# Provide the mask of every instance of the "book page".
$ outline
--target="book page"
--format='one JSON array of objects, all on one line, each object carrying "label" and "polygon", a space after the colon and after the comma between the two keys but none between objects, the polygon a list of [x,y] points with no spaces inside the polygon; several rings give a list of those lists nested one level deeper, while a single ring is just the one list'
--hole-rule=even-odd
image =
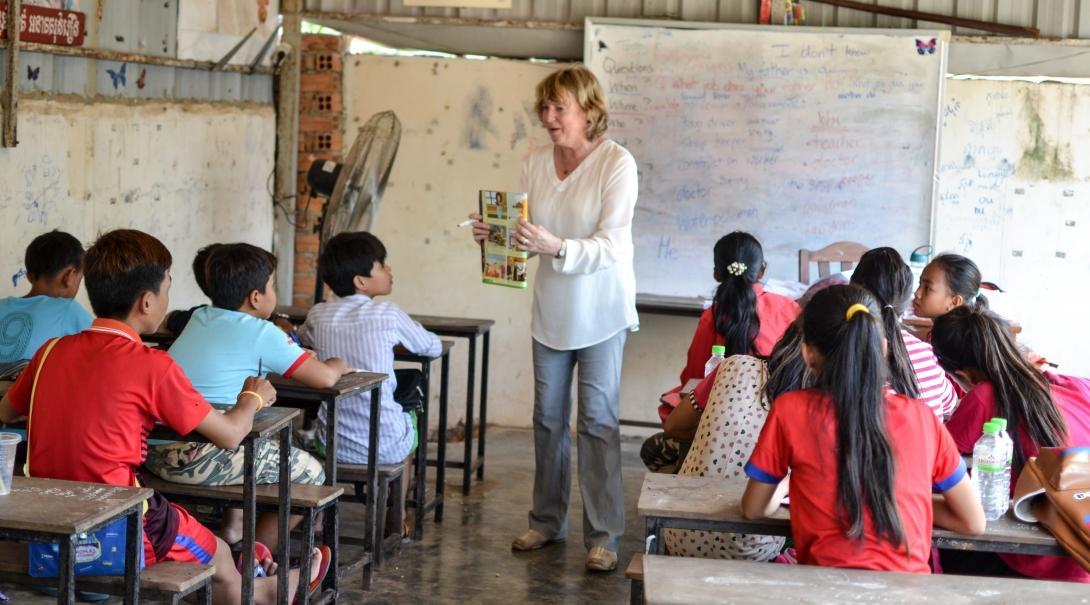
[{"label": "book page", "polygon": [[483,247],[482,274],[482,283],[519,288],[527,288],[527,253],[517,248],[515,241],[515,234],[520,219],[528,218],[528,194],[523,192],[504,192],[488,190],[480,190],[480,212],[484,221],[491,229]]}]

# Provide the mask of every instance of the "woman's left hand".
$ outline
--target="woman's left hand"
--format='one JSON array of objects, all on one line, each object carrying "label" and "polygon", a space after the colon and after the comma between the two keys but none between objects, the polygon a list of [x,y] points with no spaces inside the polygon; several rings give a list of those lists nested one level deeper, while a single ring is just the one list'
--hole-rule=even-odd
[{"label": "woman's left hand", "polygon": [[551,256],[555,256],[561,248],[562,240],[543,227],[531,223],[522,218],[519,223],[516,234],[516,243],[521,250],[532,253],[536,253]]}]

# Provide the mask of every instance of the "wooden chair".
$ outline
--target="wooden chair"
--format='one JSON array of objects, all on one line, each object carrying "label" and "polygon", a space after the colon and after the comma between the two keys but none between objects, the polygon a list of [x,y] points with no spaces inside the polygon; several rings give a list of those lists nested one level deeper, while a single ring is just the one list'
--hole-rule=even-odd
[{"label": "wooden chair", "polygon": [[839,263],[839,271],[850,269],[858,262],[861,257],[869,248],[856,242],[840,241],[816,250],[799,249],[799,281],[805,284],[810,284],[810,263],[818,263],[818,279],[826,278],[832,273],[830,263]]}]

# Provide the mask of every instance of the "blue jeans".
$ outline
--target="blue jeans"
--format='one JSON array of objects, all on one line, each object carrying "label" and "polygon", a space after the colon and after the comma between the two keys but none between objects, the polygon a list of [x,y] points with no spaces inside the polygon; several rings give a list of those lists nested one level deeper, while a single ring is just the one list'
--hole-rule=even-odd
[{"label": "blue jeans", "polygon": [[535,400],[533,418],[535,453],[535,472],[532,509],[529,514],[529,526],[550,539],[566,538],[571,476],[571,438],[569,420],[571,415],[573,370],[578,366],[578,396],[577,445],[579,483],[583,501],[583,537],[585,547],[602,546],[616,553],[624,527],[624,495],[621,471],[619,419],[619,398],[622,358],[628,330],[623,330],[602,343],[581,349],[565,351],[556,350],[534,341]]}]

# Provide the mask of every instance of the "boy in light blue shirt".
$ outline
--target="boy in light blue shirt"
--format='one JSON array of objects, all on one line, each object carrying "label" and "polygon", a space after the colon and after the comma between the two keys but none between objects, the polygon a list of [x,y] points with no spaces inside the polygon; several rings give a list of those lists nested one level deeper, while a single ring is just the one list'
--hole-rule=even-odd
[{"label": "boy in light blue shirt", "polygon": [[[251,244],[222,244],[212,251],[204,265],[204,279],[213,305],[196,309],[169,352],[199,393],[212,403],[233,404],[246,377],[256,375],[264,377],[270,372],[293,378],[313,388],[331,388],[347,370],[344,360],[332,358],[322,362],[308,354],[283,331],[267,320],[277,304],[274,280],[276,257],[270,253]],[[237,485],[243,483],[243,450],[223,450],[209,444],[173,443],[150,448],[145,466],[163,479],[180,483],[202,485]],[[292,447],[290,469],[292,482],[321,485],[325,478],[323,464],[309,454]],[[278,483],[279,446],[273,439],[258,441],[255,452],[257,483]],[[257,538],[273,549],[277,541],[276,513],[267,513],[258,519]],[[241,539],[241,513],[237,511],[225,515],[222,537],[229,543]]]},{"label": "boy in light blue shirt", "polygon": [[23,297],[11,297],[0,299],[0,364],[30,359],[42,344],[51,338],[77,333],[91,326],[92,316],[74,299],[81,285],[84,250],[78,239],[67,233],[55,230],[36,237],[26,249],[25,258],[26,275],[31,287],[30,292]]}]

